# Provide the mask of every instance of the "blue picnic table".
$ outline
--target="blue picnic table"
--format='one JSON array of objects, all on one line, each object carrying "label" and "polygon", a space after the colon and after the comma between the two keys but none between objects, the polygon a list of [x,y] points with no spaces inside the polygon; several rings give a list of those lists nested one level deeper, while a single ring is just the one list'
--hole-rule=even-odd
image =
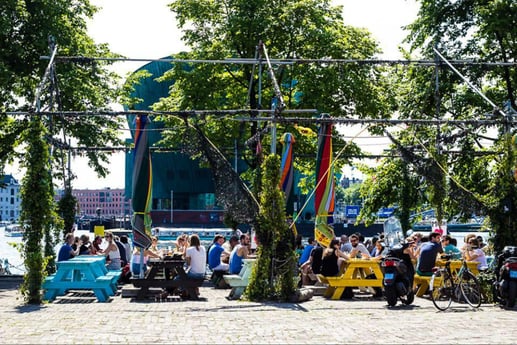
[{"label": "blue picnic table", "polygon": [[109,297],[115,295],[117,288],[117,283],[122,271],[108,271],[105,266],[106,260],[105,256],[87,255],[81,255],[65,261],[61,261],[57,262],[57,270],[55,274],[46,278],[42,286],[45,291],[44,298],[46,300],[52,301],[58,296],[65,294],[67,290],[93,290],[99,302],[103,302],[108,301]]}]

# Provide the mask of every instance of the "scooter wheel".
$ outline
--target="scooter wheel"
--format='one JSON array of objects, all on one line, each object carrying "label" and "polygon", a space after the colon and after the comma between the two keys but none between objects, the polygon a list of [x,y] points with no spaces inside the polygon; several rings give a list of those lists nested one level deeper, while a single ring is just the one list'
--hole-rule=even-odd
[{"label": "scooter wheel", "polygon": [[393,286],[389,286],[391,287],[385,287],[385,294],[388,305],[393,307],[394,306],[396,305],[397,301],[397,295],[396,288]]},{"label": "scooter wheel", "polygon": [[409,291],[403,300],[404,304],[409,305],[413,303],[415,297],[414,292],[410,289]]},{"label": "scooter wheel", "polygon": [[508,291],[508,296],[506,302],[506,307],[511,308],[513,308],[515,305],[515,301],[517,293],[517,281],[511,281],[509,282]]}]

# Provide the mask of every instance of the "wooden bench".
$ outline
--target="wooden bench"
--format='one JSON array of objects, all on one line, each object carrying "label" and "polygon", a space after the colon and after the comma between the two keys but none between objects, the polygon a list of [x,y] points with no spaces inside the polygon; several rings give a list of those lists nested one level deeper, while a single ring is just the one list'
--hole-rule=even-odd
[{"label": "wooden bench", "polygon": [[[431,276],[422,276],[415,273],[414,278],[413,284],[413,288],[416,289],[415,295],[418,297],[422,297],[428,291],[430,282]],[[450,260],[450,268],[453,275],[456,275],[462,266],[462,260]],[[479,263],[474,261],[470,262],[467,262],[467,266],[472,273],[477,276],[480,273],[477,267]],[[446,261],[442,260],[436,260],[436,266],[441,268],[445,267]],[[435,279],[433,288],[439,286],[441,283],[441,279],[437,278],[439,279]]]},{"label": "wooden bench", "polygon": [[238,274],[227,275],[223,275],[225,282],[231,286],[231,290],[229,295],[226,297],[229,299],[239,299],[249,283],[249,279],[251,275],[252,271],[252,266],[256,259],[243,259],[243,266]]}]

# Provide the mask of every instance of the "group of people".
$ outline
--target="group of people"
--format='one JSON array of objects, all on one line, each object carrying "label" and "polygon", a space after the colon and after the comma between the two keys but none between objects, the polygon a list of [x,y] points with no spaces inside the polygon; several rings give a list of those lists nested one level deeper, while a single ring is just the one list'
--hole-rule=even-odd
[{"label": "group of people", "polygon": [[72,232],[65,235],[65,242],[61,247],[58,253],[57,261],[64,261],[79,255],[106,255],[107,269],[112,270],[119,270],[127,264],[131,259],[130,255],[131,251],[130,245],[127,236],[124,235],[119,237],[108,231],[105,231],[104,238],[106,245],[102,246],[103,240],[101,236],[97,235],[92,242],[90,241],[89,236],[85,234],[79,237],[75,236]]},{"label": "group of people", "polygon": [[[301,271],[301,281],[304,286],[316,282],[316,273],[325,276],[336,276],[343,272],[346,260],[357,258],[379,260],[386,256],[388,249],[385,245],[383,235],[365,242],[364,238],[359,232],[349,236],[345,235],[331,240],[329,246],[325,248],[318,244],[312,237],[308,239],[308,243],[299,253],[298,263]],[[465,237],[465,245],[461,248],[456,247],[457,243],[455,239],[449,235],[442,236],[439,232],[431,232],[428,236],[424,236],[420,233],[416,233],[406,238],[403,248],[403,255],[409,269],[421,275],[432,275],[432,270],[436,263],[437,256],[442,253],[451,254],[454,259],[464,258],[468,261],[478,261],[478,270],[485,270],[488,266],[484,249],[483,237],[470,234]]]},{"label": "group of people", "polygon": [[207,261],[209,269],[214,272],[234,274],[238,274],[243,266],[243,260],[248,258],[251,253],[251,244],[249,235],[246,233],[239,236],[235,235],[232,236],[229,241],[229,246],[224,246],[226,240],[223,235],[216,235],[212,243],[209,248]]}]

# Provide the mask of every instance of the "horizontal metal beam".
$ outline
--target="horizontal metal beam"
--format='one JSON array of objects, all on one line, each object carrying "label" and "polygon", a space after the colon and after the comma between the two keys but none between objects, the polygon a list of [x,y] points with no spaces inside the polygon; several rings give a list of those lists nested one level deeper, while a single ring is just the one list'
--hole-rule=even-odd
[{"label": "horizontal metal beam", "polygon": [[[127,62],[157,62],[180,63],[228,64],[240,64],[244,65],[263,64],[267,63],[264,59],[244,58],[210,59],[189,59],[161,58],[157,59],[149,58],[103,57],[73,56],[56,56],[56,62],[68,62],[90,64],[96,61]],[[323,59],[271,59],[270,63],[274,65],[314,64],[345,64],[368,65],[411,65],[428,66],[445,65],[443,61],[429,60],[384,59]],[[517,62],[493,62],[469,60],[449,60],[453,65],[494,67],[507,66],[517,66]],[[40,60],[49,60],[51,56],[40,56]]]}]

